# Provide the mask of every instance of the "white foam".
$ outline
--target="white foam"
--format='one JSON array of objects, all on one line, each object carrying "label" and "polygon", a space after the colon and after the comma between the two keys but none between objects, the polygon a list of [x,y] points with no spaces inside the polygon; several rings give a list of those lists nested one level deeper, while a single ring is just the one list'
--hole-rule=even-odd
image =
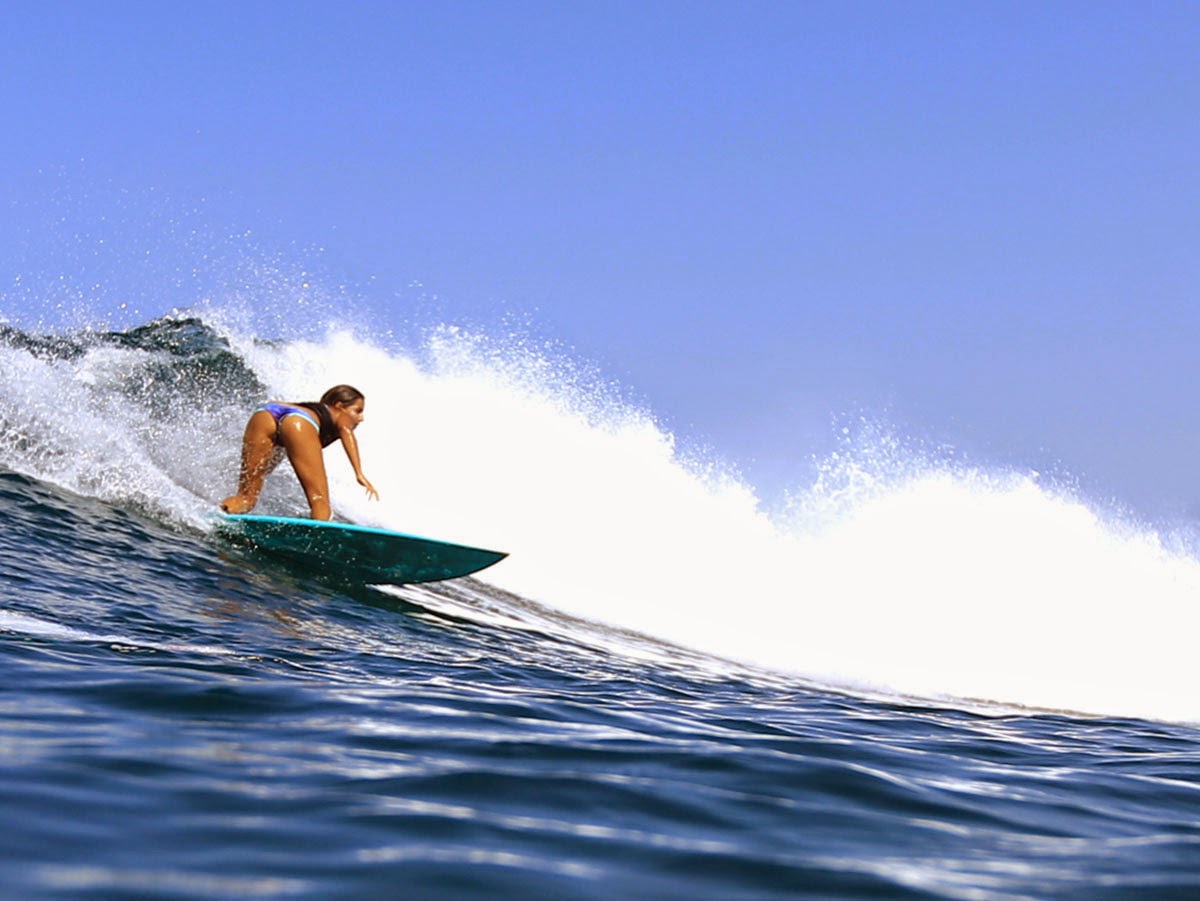
[{"label": "white foam", "polygon": [[[797,497],[785,522],[766,515],[752,489],[734,479],[700,474],[677,454],[672,437],[643,412],[587,395],[545,359],[521,359],[523,348],[506,357],[474,336],[439,334],[426,367],[341,333],[318,345],[295,345],[262,366],[278,373],[281,392],[294,394],[320,372],[349,373],[368,393],[369,422],[360,433],[367,471],[385,496],[380,506],[368,504],[342,464],[335,494],[354,519],[508,550],[510,559],[481,575],[489,582],[581,617],[634,629],[721,656],[843,684],[876,686],[916,695],[974,697],[1046,708],[1179,719],[1200,718],[1190,687],[1188,645],[1200,607],[1200,563],[1167,549],[1154,531],[1115,522],[1073,497],[1043,486],[1035,474],[993,473],[945,461],[932,463],[890,441],[850,450],[830,467],[855,470],[851,480],[826,478]],[[886,463],[863,461],[882,445]]]},{"label": "white foam", "polygon": [[110,633],[94,632],[12,611],[0,609],[0,630],[41,638],[75,642],[118,645],[123,647],[213,656],[230,656],[235,652],[219,646],[185,643],[149,641],[136,637]]}]

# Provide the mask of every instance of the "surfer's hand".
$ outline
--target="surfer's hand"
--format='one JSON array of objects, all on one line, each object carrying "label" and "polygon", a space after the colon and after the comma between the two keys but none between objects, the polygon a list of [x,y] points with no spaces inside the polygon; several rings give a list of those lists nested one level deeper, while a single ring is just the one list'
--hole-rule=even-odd
[{"label": "surfer's hand", "polygon": [[367,494],[370,499],[378,500],[379,496],[378,492],[365,476],[359,475],[357,478],[358,483],[366,489]]}]

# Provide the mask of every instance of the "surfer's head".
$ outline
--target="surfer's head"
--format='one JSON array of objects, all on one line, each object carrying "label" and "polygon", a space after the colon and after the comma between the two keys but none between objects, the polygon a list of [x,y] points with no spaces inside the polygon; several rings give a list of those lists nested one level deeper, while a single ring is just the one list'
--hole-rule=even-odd
[{"label": "surfer's head", "polygon": [[349,406],[358,401],[364,399],[364,395],[354,387],[342,384],[329,389],[321,398],[321,403],[331,406]]},{"label": "surfer's head", "polygon": [[352,417],[352,429],[363,421],[365,398],[363,394],[354,387],[347,385],[338,385],[325,392],[321,399],[321,403],[344,411]]}]

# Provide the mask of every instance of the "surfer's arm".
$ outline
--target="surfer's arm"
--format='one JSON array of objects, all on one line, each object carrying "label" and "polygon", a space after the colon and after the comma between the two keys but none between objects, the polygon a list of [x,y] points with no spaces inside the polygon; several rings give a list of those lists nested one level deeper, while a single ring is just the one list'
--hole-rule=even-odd
[{"label": "surfer's arm", "polygon": [[342,444],[356,476],[357,482],[366,489],[368,497],[375,499],[380,498],[377,491],[363,473],[360,460],[357,442],[352,429],[343,427],[339,429]]}]

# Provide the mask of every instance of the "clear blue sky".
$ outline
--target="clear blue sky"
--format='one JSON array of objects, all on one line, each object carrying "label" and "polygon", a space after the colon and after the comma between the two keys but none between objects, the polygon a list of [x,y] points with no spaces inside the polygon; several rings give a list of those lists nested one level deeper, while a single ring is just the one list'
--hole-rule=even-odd
[{"label": "clear blue sky", "polygon": [[[1154,512],[1200,512],[1200,426],[1193,395],[1200,378],[1200,52],[1200,4],[1177,2],[561,2],[548,3],[58,2],[8,4],[0,22],[0,102],[7,130],[0,179],[0,311],[31,300],[61,269],[100,306],[116,299],[110,284],[139,277],[134,246],[181,258],[193,211],[215,232],[245,233],[306,265],[306,252],[362,290],[364,304],[399,303],[419,281],[449,318],[522,317],[629,387],[678,431],[708,442],[765,484],[785,484],[809,455],[828,445],[834,416],[879,410],[899,432],[956,445],[979,458],[1020,466],[1059,463],[1094,489]],[[150,315],[193,300],[185,278],[142,299]],[[113,258],[96,249],[111,201],[112,241],[127,245]]]}]

